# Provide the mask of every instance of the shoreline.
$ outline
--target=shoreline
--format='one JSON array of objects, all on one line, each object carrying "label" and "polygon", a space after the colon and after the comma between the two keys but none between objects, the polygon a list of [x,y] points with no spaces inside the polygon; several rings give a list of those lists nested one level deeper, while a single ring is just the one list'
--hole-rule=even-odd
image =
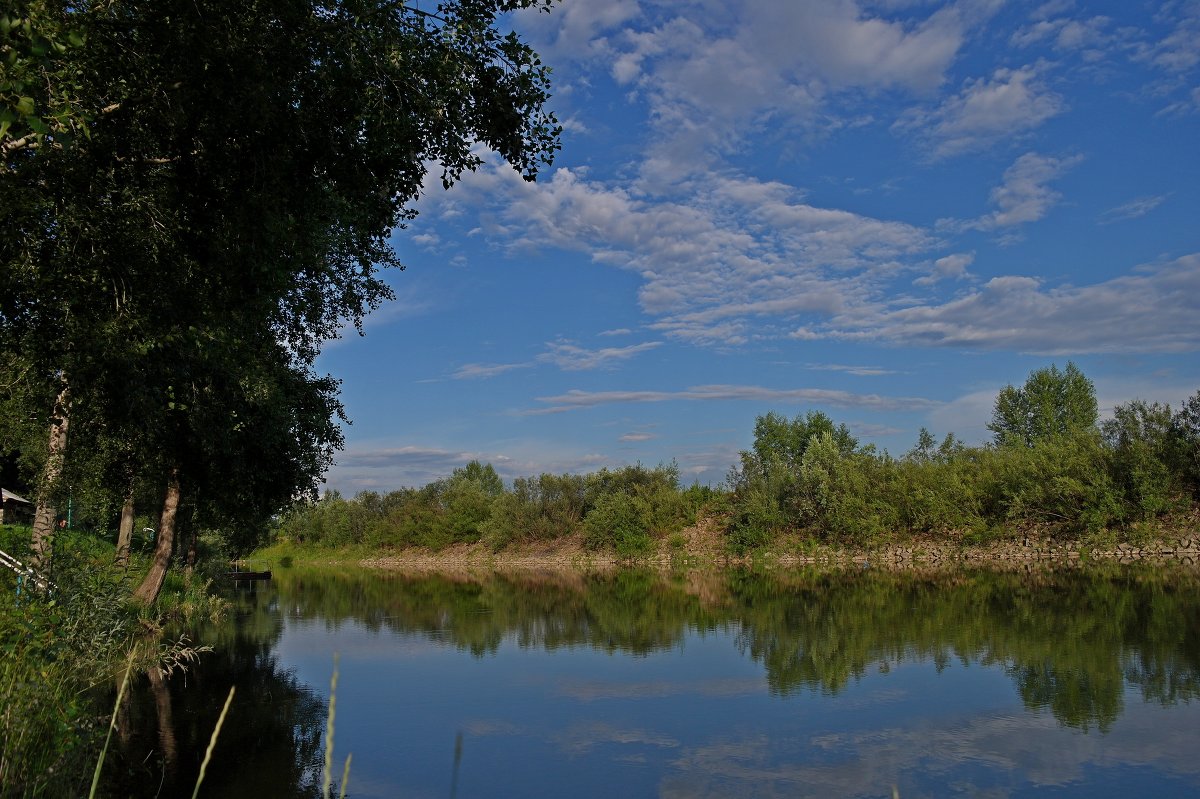
[{"label": "shoreline", "polygon": [[288,544],[271,546],[251,556],[251,560],[287,561],[312,566],[351,566],[388,571],[421,572],[505,572],[558,571],[604,572],[627,568],[646,568],[664,571],[699,571],[731,568],[782,569],[818,566],[894,569],[919,569],[931,567],[1006,568],[1041,565],[1158,562],[1192,566],[1200,564],[1200,532],[1150,540],[1140,544],[1124,544],[1096,547],[1083,542],[1033,538],[976,545],[942,541],[914,541],[873,548],[842,547],[783,541],[780,546],[735,556],[701,530],[693,529],[684,546],[670,547],[664,542],[655,553],[645,558],[623,559],[612,553],[587,551],[575,536],[534,545],[515,546],[495,553],[481,543],[456,545],[437,552],[416,548],[367,554],[360,550],[304,550],[302,545]]}]

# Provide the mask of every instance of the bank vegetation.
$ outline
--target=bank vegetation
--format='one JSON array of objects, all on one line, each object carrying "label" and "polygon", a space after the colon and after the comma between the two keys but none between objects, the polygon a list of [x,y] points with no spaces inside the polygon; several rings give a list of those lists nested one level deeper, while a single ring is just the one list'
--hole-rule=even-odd
[{"label": "bank vegetation", "polygon": [[980,446],[968,446],[950,432],[939,439],[923,428],[912,448],[900,457],[859,442],[848,427],[815,410],[789,418],[773,412],[757,417],[752,448],[742,452],[722,486],[681,485],[676,465],[631,465],[584,474],[544,474],[519,478],[507,486],[491,465],[473,462],[428,485],[382,493],[366,490],[350,499],[329,491],[320,501],[296,504],[280,521],[273,538],[301,549],[350,547],[373,553],[417,548],[437,553],[463,544],[498,552],[571,541],[587,551],[629,559],[685,548],[697,523],[717,531],[724,550],[737,555],[779,547],[782,542],[836,549],[872,549],[920,541],[966,548],[1036,538],[1081,541],[1090,549],[1105,549],[1195,530],[1200,489],[1200,390],[1179,408],[1137,399],[1119,405],[1101,422],[1093,385],[1074,364],[1035,370],[1021,386],[1008,386],[998,395],[989,425],[994,439]]}]

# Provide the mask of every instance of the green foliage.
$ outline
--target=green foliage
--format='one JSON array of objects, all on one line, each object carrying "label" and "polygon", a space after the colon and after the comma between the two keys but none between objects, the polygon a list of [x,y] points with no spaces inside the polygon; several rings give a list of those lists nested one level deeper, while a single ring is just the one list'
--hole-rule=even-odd
[{"label": "green foliage", "polygon": [[[209,2],[202,4],[140,0],[71,4],[18,0],[0,11],[0,267],[0,348],[26,396],[15,413],[45,434],[53,407],[50,393],[71,397],[67,469],[47,472],[39,497],[56,501],[65,484],[86,487],[102,517],[134,493],[158,492],[178,474],[186,523],[223,532],[227,551],[240,553],[261,543],[271,519],[301,494],[311,495],[342,441],[337,381],[314,370],[321,347],[393,295],[379,270],[400,266],[390,235],[407,221],[433,167],[446,187],[482,164],[483,149],[494,151],[529,181],[557,152],[560,128],[548,109],[549,69],[509,26],[511,11],[550,8],[549,0],[448,0],[431,9],[413,3]],[[475,535],[488,510],[478,491],[455,484],[414,506],[406,535],[434,547]],[[356,541],[379,532],[372,515],[333,519],[316,526],[332,540]],[[0,408],[5,458],[15,449],[28,461],[24,425],[18,448],[8,440],[9,408]],[[496,496],[494,478],[482,496]]]},{"label": "green foliage", "polygon": [[[78,796],[88,781],[102,735],[103,722],[85,691],[107,676],[111,665],[122,658],[135,632],[136,617],[126,606],[129,590],[121,574],[111,570],[111,548],[97,550],[85,539],[63,539],[56,551],[53,577],[58,589],[44,594],[24,586],[18,591],[11,571],[0,573],[0,791],[4,795]],[[1,547],[20,558],[24,554],[10,537]]]},{"label": "green foliage", "polygon": [[1102,447],[1100,437],[1092,430],[1073,435],[1041,440],[1028,449],[998,453],[998,482],[992,487],[997,493],[996,504],[1008,521],[1057,526],[1075,532],[1101,529],[1120,516],[1119,498],[1111,478],[1110,454]]},{"label": "green foliage", "polygon": [[650,554],[655,544],[643,520],[642,505],[635,496],[625,493],[610,493],[601,496],[583,521],[584,541],[589,548],[595,550],[612,548],[620,557],[633,558]]},{"label": "green foliage", "polygon": [[1177,467],[1180,449],[1173,416],[1169,406],[1135,400],[1114,408],[1114,416],[1101,426],[1106,443],[1112,454],[1113,477],[1125,505],[1136,520],[1147,520],[1175,508],[1182,489],[1180,471]]},{"label": "green foliage", "polygon": [[1059,371],[1055,365],[1032,371],[1022,388],[1016,388],[1011,385],[1004,388],[997,397],[992,419],[988,427],[995,435],[995,443],[1000,444],[1032,446],[1035,442],[1056,436],[1071,435],[1094,428],[1098,413],[1094,386],[1073,363],[1069,362],[1064,370]]},{"label": "green foliage", "polygon": [[585,543],[590,549],[614,549],[619,556],[627,558],[645,556],[655,548],[657,540],[664,539],[695,520],[696,508],[678,487],[678,467],[674,464],[662,465],[650,470],[639,464],[611,471],[606,469],[586,476],[587,512],[583,520]]},{"label": "green foliage", "polygon": [[857,448],[857,442],[845,424],[835,426],[831,418],[818,411],[811,411],[803,416],[798,415],[792,420],[773,412],[757,418],[755,422],[753,452],[760,464],[781,463],[793,468],[798,467],[810,443],[822,434],[829,435],[840,453],[849,454]]},{"label": "green foliage", "polygon": [[758,419],[754,450],[742,453],[742,465],[729,476],[734,499],[727,533],[730,547],[739,552],[764,547],[788,531],[800,532],[822,542],[844,545],[872,545],[901,536],[931,535],[977,543],[1030,530],[1063,531],[1099,540],[1105,530],[1117,525],[1126,539],[1145,528],[1135,526],[1181,508],[1181,497],[1197,487],[1195,467],[1200,459],[1200,392],[1176,415],[1165,406],[1135,401],[1115,408],[1114,418],[1097,429],[1095,388],[1073,363],[1061,371],[1053,366],[1033,372],[1022,388],[1008,387],[999,394],[990,428],[997,434],[994,447],[966,447],[950,433],[940,442],[922,427],[915,446],[899,461],[867,449],[856,449],[844,427],[836,428],[826,417],[810,413],[791,422],[772,413]]},{"label": "green foliage", "polygon": [[294,509],[279,527],[285,538],[328,545],[419,546],[438,549],[454,543],[484,540],[496,552],[510,545],[560,538],[581,531],[587,547],[637,558],[705,514],[724,520],[727,545],[737,554],[761,549],[792,533],[816,545],[870,547],[909,537],[927,536],[973,544],[1027,535],[1062,532],[1093,542],[1143,537],[1163,515],[1184,509],[1188,491],[1196,491],[1200,446],[1200,391],[1176,414],[1165,406],[1136,401],[1117,407],[1101,431],[1095,424],[1095,397],[1090,381],[1071,363],[1061,373],[1054,367],[1033,372],[1024,388],[1003,391],[994,420],[1005,419],[1000,445],[967,447],[950,432],[940,440],[923,428],[914,447],[900,460],[859,445],[846,427],[815,411],[788,419],[772,412],[757,419],[753,448],[743,452],[723,491],[697,484],[680,491],[676,464],[648,468],[639,464],[582,475],[545,475],[517,479],[507,492],[492,467],[475,462],[434,484],[381,496],[367,491],[351,502],[330,494],[323,502]]},{"label": "green foliage", "polygon": [[1194,497],[1200,499],[1200,389],[1185,402],[1174,416],[1172,424],[1176,443],[1176,467],[1182,481],[1191,488]]},{"label": "green foliage", "polygon": [[545,540],[571,535],[578,530],[586,508],[586,477],[568,474],[555,475],[543,473],[537,477],[516,478],[512,492],[499,497],[492,516],[485,525],[484,533],[493,548],[497,550],[509,543]]},{"label": "green foliage", "polygon": [[58,4],[28,0],[18,1],[7,5],[0,15],[0,156],[4,159],[17,150],[45,145],[50,140],[60,147],[68,145],[79,135],[87,136],[89,116],[79,96],[84,76],[63,57],[84,46],[84,35],[71,25],[70,16]]},{"label": "green foliage", "polygon": [[865,544],[872,543],[896,530],[898,517],[893,504],[888,502],[880,489],[889,481],[893,467],[892,461],[867,453],[846,453],[834,436],[827,432],[822,432],[814,438],[804,455],[799,470],[799,490],[796,500],[799,517],[806,526],[821,532],[824,538],[841,543]]}]

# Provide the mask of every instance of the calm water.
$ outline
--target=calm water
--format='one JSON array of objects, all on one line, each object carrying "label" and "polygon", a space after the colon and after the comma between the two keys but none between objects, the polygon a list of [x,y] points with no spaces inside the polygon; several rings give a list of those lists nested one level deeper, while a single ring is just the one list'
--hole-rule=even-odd
[{"label": "calm water", "polygon": [[352,752],[349,795],[357,797],[710,797],[891,796],[894,785],[902,796],[1198,796],[1200,783],[1200,577],[1194,568],[1154,567],[892,575],[867,568],[837,572],[731,573],[667,577],[645,572],[477,578],[278,570],[271,585],[237,593],[235,619],[220,629],[195,632],[217,649],[185,677],[154,686],[143,677],[125,713],[109,777],[114,795],[189,795],[204,748],[230,684],[238,690],[205,786],[210,797],[317,796],[333,654],[341,653],[335,724],[336,775]]}]

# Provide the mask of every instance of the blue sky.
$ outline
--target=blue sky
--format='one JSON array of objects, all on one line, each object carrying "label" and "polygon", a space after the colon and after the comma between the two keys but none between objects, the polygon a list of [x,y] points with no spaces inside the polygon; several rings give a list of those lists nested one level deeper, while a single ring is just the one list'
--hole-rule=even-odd
[{"label": "blue sky", "polygon": [[1102,410],[1136,397],[1177,405],[1200,385],[1200,2],[979,0],[566,0],[552,14],[519,14],[512,22],[554,68],[554,109],[565,127],[562,153],[535,186],[494,159],[447,192],[431,179],[416,220],[393,238],[407,270],[388,274],[399,298],[368,318],[365,338],[351,335],[330,345],[318,366],[338,377],[353,425],[327,485],[348,494],[424,484],[475,458],[493,463],[504,477],[676,460],[685,482],[718,483],[750,443],[756,415],[820,410],[895,455],[910,449],[921,426],[981,443],[997,390],[1039,367],[1074,360],[1095,383]]}]

